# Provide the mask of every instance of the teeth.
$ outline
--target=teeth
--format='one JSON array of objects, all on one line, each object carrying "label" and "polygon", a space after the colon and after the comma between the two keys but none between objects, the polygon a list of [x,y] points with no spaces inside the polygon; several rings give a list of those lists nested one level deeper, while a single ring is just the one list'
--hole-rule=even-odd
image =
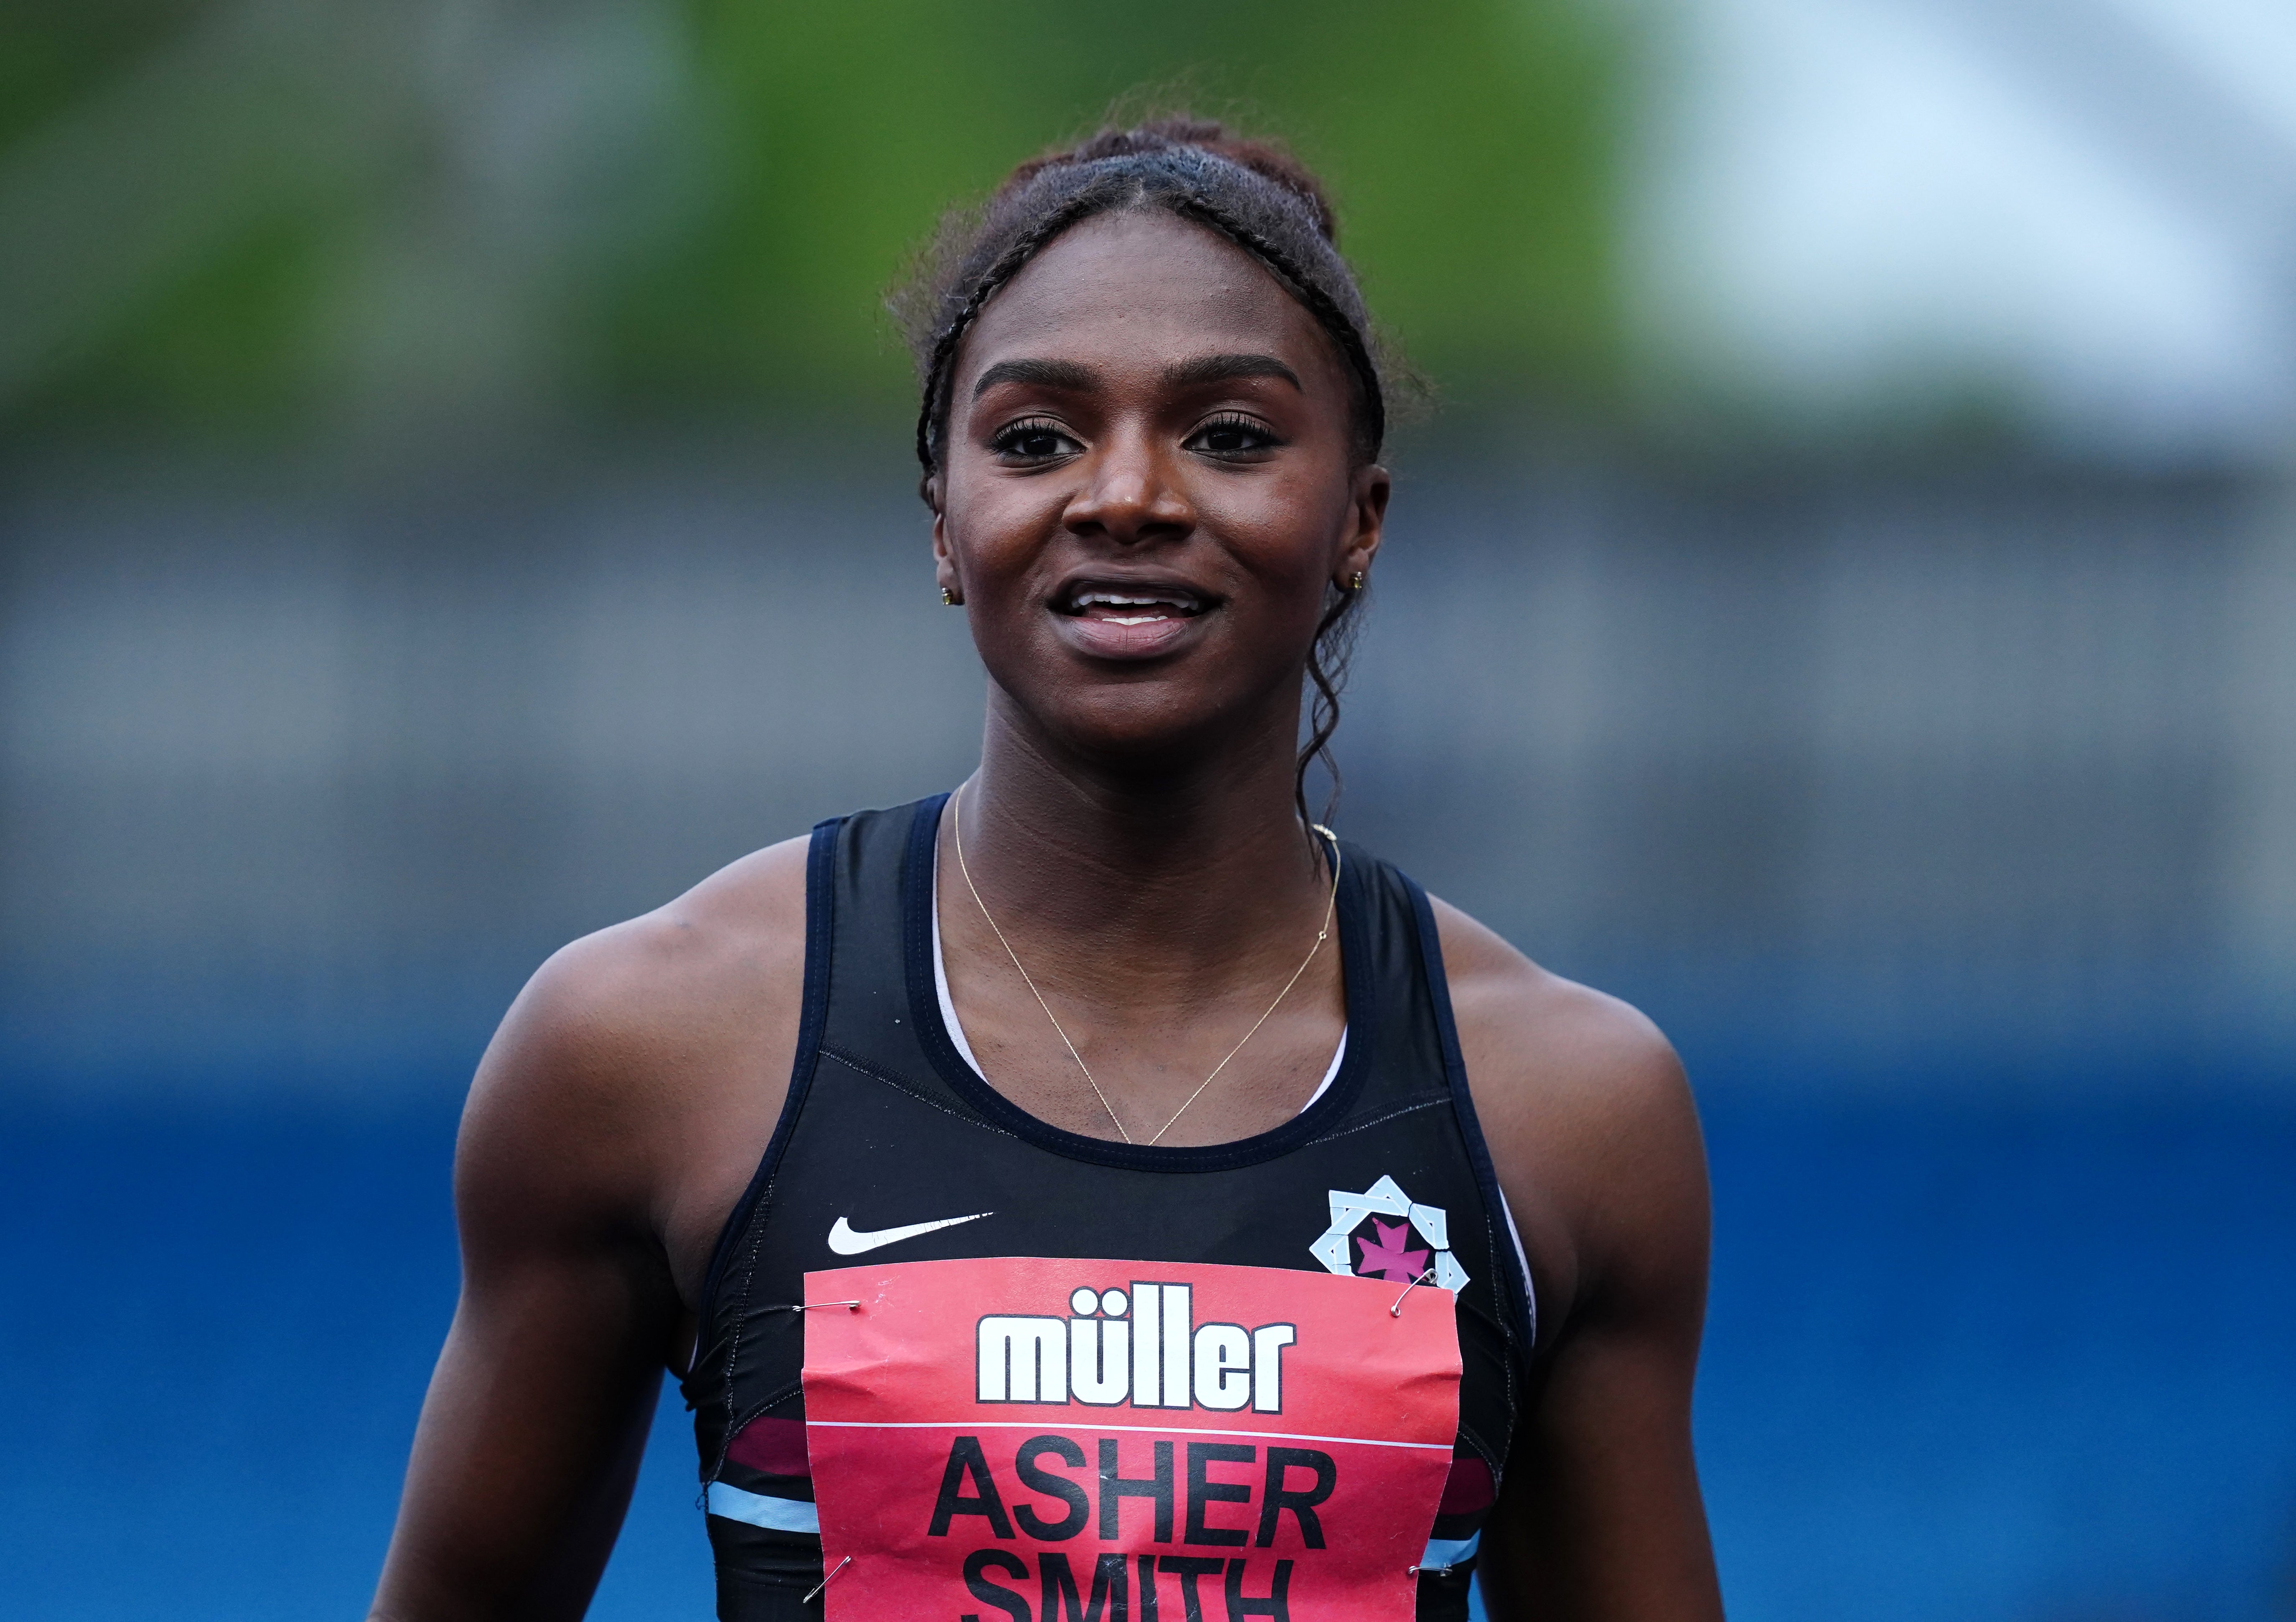
[{"label": "teeth", "polygon": [[[1172,610],[1185,612],[1190,605],[1187,602],[1176,597],[1132,595],[1094,591],[1078,594],[1074,600],[1076,608],[1080,610],[1095,606],[1145,608],[1150,607]],[[1137,622],[1128,619],[1124,623]]]}]

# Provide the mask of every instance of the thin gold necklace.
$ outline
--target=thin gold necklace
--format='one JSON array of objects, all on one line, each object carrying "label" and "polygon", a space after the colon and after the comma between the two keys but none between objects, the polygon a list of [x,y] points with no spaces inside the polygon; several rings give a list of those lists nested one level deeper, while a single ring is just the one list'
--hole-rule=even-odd
[{"label": "thin gold necklace", "polygon": [[[953,807],[955,841],[962,875],[980,911],[1086,1080],[1125,1144],[1135,1143],[1105,1094],[981,898],[971,875],[965,855],[962,823],[964,785],[959,785]],[[1148,1142],[1146,1146],[1154,1146],[1204,1092],[1275,1011],[1306,971],[1328,937],[1333,919],[1342,858],[1335,833],[1319,823],[1310,826],[1331,845],[1332,880],[1324,918],[1309,952],[1262,1015]]]}]

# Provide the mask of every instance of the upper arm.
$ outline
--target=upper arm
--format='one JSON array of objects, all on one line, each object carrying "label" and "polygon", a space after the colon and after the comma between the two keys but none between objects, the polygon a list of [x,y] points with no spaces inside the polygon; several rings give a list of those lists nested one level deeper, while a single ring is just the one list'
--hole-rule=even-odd
[{"label": "upper arm", "polygon": [[402,1621],[505,1616],[579,1616],[610,1550],[636,1467],[677,1308],[676,1294],[650,1222],[644,1105],[601,997],[598,951],[581,943],[545,967],[514,1004],[478,1070],[458,1140],[455,1188],[464,1274],[456,1313],[423,1407],[398,1524],[375,1612]]},{"label": "upper arm", "polygon": [[1523,1231],[1542,1299],[1536,1370],[1480,1562],[1493,1615],[1636,1622],[1720,1617],[1720,1609],[1691,1443],[1691,1400],[1704,1310],[1710,1223],[1704,1150],[1688,1085],[1674,1052],[1647,1020],[1623,1004],[1544,973],[1464,916],[1445,908],[1443,937],[1468,1073],[1502,1186]]},{"label": "upper arm", "polygon": [[794,1045],[802,966],[804,844],[798,840],[749,858],[668,910],[575,943],[547,963],[516,1000],[478,1069],[458,1140],[455,1186],[463,1281],[453,1324],[424,1403],[400,1512],[373,1610],[396,1622],[457,1618],[579,1617],[610,1552],[636,1476],[664,1364],[676,1364],[709,1250],[770,1130]]}]

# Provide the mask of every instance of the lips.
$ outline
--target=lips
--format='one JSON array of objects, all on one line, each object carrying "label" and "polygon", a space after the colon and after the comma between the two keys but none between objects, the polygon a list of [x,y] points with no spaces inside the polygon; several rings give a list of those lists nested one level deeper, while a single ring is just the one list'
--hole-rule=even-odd
[{"label": "lips", "polygon": [[1049,604],[1065,638],[1079,651],[1098,658],[1126,659],[1152,659],[1170,652],[1200,633],[1203,618],[1218,605],[1216,600],[1178,582],[1102,579],[1082,579],[1069,586]]},{"label": "lips", "polygon": [[1210,606],[1201,595],[1181,587],[1117,587],[1088,585],[1068,591],[1055,610],[1071,616],[1125,626],[1144,625],[1176,618],[1194,618]]}]

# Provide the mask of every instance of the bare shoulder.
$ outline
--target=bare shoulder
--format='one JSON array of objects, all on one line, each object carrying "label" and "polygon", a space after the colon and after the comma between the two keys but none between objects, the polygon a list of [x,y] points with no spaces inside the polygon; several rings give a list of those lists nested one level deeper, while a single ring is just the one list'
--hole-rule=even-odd
[{"label": "bare shoulder", "polygon": [[1433,907],[1472,1097],[1502,1184],[1531,1248],[1544,1299],[1583,1298],[1607,1280],[1695,1265],[1702,1276],[1707,1224],[1707,1185],[1702,1143],[1687,1078],[1672,1046],[1652,1021],[1628,1004],[1545,970],[1469,915],[1439,900]]},{"label": "bare shoulder", "polygon": [[785,1089],[803,988],[806,840],[771,846],[729,865],[664,907],[571,942],[542,964],[510,1008],[481,1061],[469,1097],[458,1153],[457,1192],[467,1225],[493,1208],[518,1206],[540,1214],[574,1203],[595,1220],[642,1225],[659,1233],[676,1225],[682,1207],[725,1178],[709,1166],[711,1141],[755,1135],[757,1117],[769,1128]]},{"label": "bare shoulder", "polygon": [[758,979],[803,951],[805,840],[797,840],[769,847],[734,863],[661,908],[572,941],[544,963],[515,1001],[488,1052],[483,1083],[500,1061],[546,1053],[570,1083],[604,1068],[619,1091],[654,1078],[661,1052],[708,1039],[734,1013],[734,1001],[756,991]]},{"label": "bare shoulder", "polygon": [[1543,969],[1493,931],[1456,907],[1439,900],[1433,904],[1452,1000],[1480,1114],[1505,1116],[1535,1106],[1551,1128],[1559,1110],[1591,1127],[1632,1127],[1650,1110],[1664,1111],[1685,1101],[1683,1071],[1671,1045],[1647,1016],[1619,999]]}]

